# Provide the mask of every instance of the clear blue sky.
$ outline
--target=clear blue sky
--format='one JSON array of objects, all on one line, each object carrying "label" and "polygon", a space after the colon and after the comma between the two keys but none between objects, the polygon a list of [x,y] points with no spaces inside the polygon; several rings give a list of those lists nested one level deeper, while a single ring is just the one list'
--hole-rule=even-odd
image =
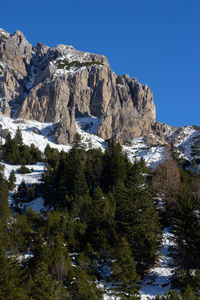
[{"label": "clear blue sky", "polygon": [[80,50],[98,53],[107,56],[112,69],[118,74],[128,73],[131,77],[135,77],[144,84],[148,84],[153,91],[157,112],[157,120],[176,126],[183,126],[187,124],[193,124],[200,125],[200,0],[106,0],[97,1],[87,0],[60,0],[54,1],[48,0],[20,1],[12,0],[0,0],[0,8],[1,14],[0,27],[12,33],[17,29],[23,31],[26,37],[33,45],[39,42],[52,46],[59,44],[70,44]]}]

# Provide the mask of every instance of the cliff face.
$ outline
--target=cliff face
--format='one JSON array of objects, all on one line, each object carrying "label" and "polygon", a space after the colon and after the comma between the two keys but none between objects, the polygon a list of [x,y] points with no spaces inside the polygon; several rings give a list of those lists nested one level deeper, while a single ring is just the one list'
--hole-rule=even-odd
[{"label": "cliff face", "polygon": [[47,47],[39,43],[34,48],[29,44],[22,33],[17,31],[12,35],[0,29],[0,107],[1,113],[9,116],[27,119],[34,119],[43,122],[57,122],[56,138],[58,143],[66,144],[71,142],[76,132],[76,127],[75,118],[83,116],[93,116],[99,118],[101,122],[96,134],[105,139],[113,137],[123,143],[130,140],[134,137],[144,135],[153,130],[156,116],[153,95],[148,86],[144,86],[135,79],[131,78],[127,75],[121,76],[117,76],[111,69],[105,56],[78,51],[71,46],[59,45],[54,48]]}]

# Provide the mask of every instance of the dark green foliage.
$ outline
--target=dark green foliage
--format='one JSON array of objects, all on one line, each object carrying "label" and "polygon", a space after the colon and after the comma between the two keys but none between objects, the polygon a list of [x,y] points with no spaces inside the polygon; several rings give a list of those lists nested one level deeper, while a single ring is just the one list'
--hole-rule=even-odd
[{"label": "dark green foliage", "polygon": [[105,250],[112,245],[115,239],[116,239],[115,224],[114,218],[115,214],[115,203],[114,199],[111,194],[105,195],[103,194],[101,189],[98,186],[93,196],[94,197],[87,199],[89,200],[86,207],[83,208],[86,212],[85,220],[87,224],[87,228],[86,233],[87,240],[90,244],[95,250]]},{"label": "dark green foliage", "polygon": [[135,162],[133,166],[130,169],[126,185],[120,184],[118,186],[115,193],[116,203],[116,214],[117,232],[126,237],[131,247],[133,255],[137,264],[138,271],[143,272],[151,265],[154,263],[157,251],[161,243],[161,239],[162,235],[158,216],[153,205],[152,197],[148,186],[143,175],[143,162]]},{"label": "dark green foliage", "polygon": [[37,186],[35,185],[29,185],[27,186],[23,180],[20,185],[18,187],[17,192],[13,194],[14,199],[15,201],[15,205],[18,206],[25,202],[29,202],[36,198],[37,196]]},{"label": "dark green foliage", "polygon": [[17,169],[17,172],[21,174],[25,174],[33,172],[29,169],[29,168],[24,165],[21,166],[21,167]]},{"label": "dark green foliage", "polygon": [[191,269],[200,268],[200,223],[196,214],[190,191],[189,192],[186,186],[182,191],[179,197],[179,201],[176,210],[174,218],[172,220],[172,230],[175,236],[175,239],[178,246],[176,258],[176,262],[178,266],[181,270],[183,269],[189,274]]},{"label": "dark green foliage", "polygon": [[102,63],[93,61],[86,62],[74,61],[69,62],[67,59],[63,59],[65,60],[58,60],[56,61],[56,65],[58,68],[59,69],[63,69],[70,70],[72,68],[79,68],[85,66],[99,65],[103,65]]},{"label": "dark green foliage", "polygon": [[109,140],[108,143],[103,159],[102,181],[102,188],[104,192],[112,191],[114,190],[116,185],[119,181],[123,181],[126,179],[127,171],[127,162],[126,158],[122,152],[122,148],[120,144],[119,143],[115,144],[114,140]]},{"label": "dark green foliage", "polygon": [[52,167],[53,168],[57,168],[59,160],[59,153],[57,149],[54,149],[49,146],[49,144],[47,144],[47,145],[44,152],[45,158],[46,163]]},{"label": "dark green foliage", "polygon": [[17,164],[19,162],[20,158],[20,152],[19,147],[16,140],[11,138],[10,132],[6,137],[6,141],[5,143],[2,147],[2,158],[7,162],[11,164]]},{"label": "dark green foliage", "polygon": [[5,221],[10,215],[10,210],[8,204],[8,184],[6,180],[4,178],[2,173],[0,173],[0,216],[1,220]]},{"label": "dark green foliage", "polygon": [[119,299],[135,299],[139,298],[139,290],[137,286],[137,282],[139,281],[139,278],[136,272],[136,268],[135,263],[133,259],[130,246],[126,239],[127,238],[122,237],[118,246],[114,257],[116,259],[112,267],[112,273],[111,278],[113,281],[113,294],[122,297]]},{"label": "dark green foliage", "polygon": [[[113,281],[113,294],[120,293],[121,299],[139,299],[137,284],[139,277],[136,272],[144,273],[154,262],[160,243],[161,234],[159,220],[153,204],[148,176],[142,174],[150,172],[143,161],[131,164],[123,153],[120,145],[110,141],[104,154],[99,150],[91,149],[87,152],[82,148],[80,138],[76,135],[74,141],[72,149],[67,153],[62,152],[52,149],[47,145],[43,158],[46,163],[46,169],[43,175],[41,186],[27,185],[23,181],[19,186],[14,196],[16,207],[37,197],[38,193],[44,197],[45,203],[55,210],[38,214],[30,210],[23,214],[18,214],[10,225],[0,226],[0,245],[5,242],[6,250],[21,253],[31,252],[32,257],[21,261],[22,267],[28,267],[28,276],[21,287],[25,290],[24,295],[28,295],[29,299],[55,299],[59,300],[96,299],[102,299],[102,293],[96,284],[96,280]],[[101,267],[108,263],[110,265],[112,277],[104,277],[101,272]],[[8,139],[9,143],[17,145],[19,152],[25,146],[16,140]],[[30,152],[26,151],[22,159],[27,160]],[[35,151],[33,146],[31,154]]]},{"label": "dark green foliage", "polygon": [[22,135],[21,136],[21,131],[18,129],[16,133],[15,138],[12,139],[10,133],[7,135],[5,144],[2,147],[2,159],[3,159],[10,164],[34,164],[38,162],[38,161],[42,161],[42,156],[40,150],[32,144],[31,143],[31,147],[29,147],[23,144]]},{"label": "dark green foliage", "polygon": [[23,140],[21,130],[20,131],[19,126],[15,134],[15,140],[17,143],[17,145],[22,146],[23,144]]},{"label": "dark green foliage", "polygon": [[3,300],[13,300],[17,299],[22,300],[28,300],[28,297],[26,296],[23,281],[24,283],[24,271],[20,269],[18,262],[13,258],[7,258],[5,254],[5,252],[1,247],[0,252],[0,299]]},{"label": "dark green foliage", "polygon": [[171,291],[167,292],[162,296],[158,296],[152,299],[157,300],[200,300],[200,296],[195,293],[190,287],[186,287],[184,291],[184,292],[181,293],[176,291]]},{"label": "dark green foliage", "polygon": [[13,169],[10,173],[8,181],[8,186],[10,191],[11,190],[12,191],[15,187],[16,177]]},{"label": "dark green foliage", "polygon": [[97,287],[95,283],[94,279],[90,278],[85,271],[78,267],[76,270],[76,276],[75,281],[73,285],[74,286],[72,294],[72,299],[74,300],[78,299],[97,300],[103,300],[103,296],[102,293]]},{"label": "dark green foliage", "polygon": [[68,209],[72,209],[72,199],[77,205],[78,197],[87,193],[88,188],[84,173],[84,166],[81,157],[79,149],[75,146],[66,154],[61,152],[60,158],[56,172],[50,166],[44,174],[43,178],[44,184],[44,194],[46,203],[58,207],[67,207]]},{"label": "dark green foliage", "polygon": [[33,300],[55,300],[57,299],[56,294],[56,290],[58,286],[57,281],[53,280],[51,274],[49,274],[47,265],[43,262],[39,263],[35,270],[34,275],[30,280],[29,283],[29,291],[30,299]]}]

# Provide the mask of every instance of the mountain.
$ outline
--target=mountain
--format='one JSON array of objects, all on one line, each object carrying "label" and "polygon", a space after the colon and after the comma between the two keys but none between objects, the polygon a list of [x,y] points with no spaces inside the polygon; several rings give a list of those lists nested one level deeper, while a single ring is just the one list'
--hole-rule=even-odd
[{"label": "mountain", "polygon": [[[12,35],[0,28],[0,110],[3,120],[5,116],[14,119],[20,119],[36,121],[43,123],[51,123],[49,128],[51,140],[58,144],[69,145],[72,141],[76,132],[81,130],[87,134],[87,140],[91,138],[91,133],[95,135],[95,139],[106,139],[114,138],[121,143],[132,158],[136,154],[143,157],[155,149],[157,153],[162,149],[162,154],[166,159],[168,150],[174,145],[179,156],[191,161],[195,160],[199,164],[199,151],[200,132],[198,127],[177,128],[156,121],[156,111],[152,92],[149,87],[138,82],[135,78],[131,78],[127,75],[116,75],[111,69],[105,56],[78,51],[73,46],[59,45],[53,48],[38,43],[34,47],[27,41],[22,32],[17,31]],[[7,128],[2,120],[0,131],[1,136],[5,137]],[[40,134],[45,133],[39,129]]]}]

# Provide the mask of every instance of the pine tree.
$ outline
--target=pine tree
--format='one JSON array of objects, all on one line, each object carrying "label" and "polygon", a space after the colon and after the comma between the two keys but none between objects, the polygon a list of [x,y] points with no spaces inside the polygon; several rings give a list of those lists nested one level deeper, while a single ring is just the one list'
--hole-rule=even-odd
[{"label": "pine tree", "polygon": [[82,139],[80,134],[76,133],[74,136],[72,143],[72,147],[75,149],[80,149],[81,147],[81,143]]},{"label": "pine tree", "polygon": [[3,174],[0,173],[0,218],[4,221],[11,215],[8,203],[8,186],[6,181],[3,177]]},{"label": "pine tree", "polygon": [[153,205],[152,197],[147,183],[145,183],[145,178],[143,175],[143,165],[136,161],[130,170],[126,186],[119,184],[116,190],[115,196],[116,202],[116,215],[115,217],[117,225],[117,232],[126,237],[131,247],[133,255],[137,264],[137,270],[143,272],[151,265],[154,263],[161,241],[162,234],[158,216]]},{"label": "pine tree", "polygon": [[13,300],[17,299],[22,300],[26,300],[28,299],[26,295],[24,283],[24,271],[20,269],[18,262],[13,258],[7,258],[2,248],[0,250],[0,299],[3,300]]},{"label": "pine tree", "polygon": [[11,190],[12,191],[15,187],[16,177],[13,169],[10,173],[8,181],[8,186],[10,191]]},{"label": "pine tree", "polygon": [[114,294],[119,297],[120,295],[120,299],[135,299],[133,300],[139,299],[139,290],[137,284],[138,280],[139,282],[139,277],[136,272],[136,268],[135,263],[132,256],[131,249],[126,239],[123,236],[117,248],[117,250],[115,256],[116,260],[112,268],[112,272],[111,278],[113,281],[113,294]]},{"label": "pine tree", "polygon": [[88,203],[86,209],[86,219],[87,227],[86,236],[89,242],[93,248],[98,250],[103,249],[110,247],[110,243],[115,239],[115,226],[114,222],[115,208],[115,202],[111,194],[104,195],[100,187],[97,187],[92,199]]},{"label": "pine tree", "polygon": [[172,220],[172,230],[175,236],[175,240],[177,244],[178,248],[176,250],[176,262],[179,268],[186,270],[187,274],[190,275],[190,270],[200,268],[200,224],[197,216],[195,212],[195,208],[193,203],[191,194],[187,187],[183,187],[179,197],[179,201],[176,209],[174,218]]},{"label": "pine tree", "polygon": [[2,154],[2,158],[6,161],[11,164],[15,164],[19,163],[20,159],[20,152],[19,147],[16,140],[11,138],[10,132],[6,137],[6,141],[4,145],[3,144]]},{"label": "pine tree", "polygon": [[29,295],[31,300],[55,300],[57,299],[56,295],[56,291],[57,285],[56,281],[51,278],[53,277],[49,274],[47,266],[44,262],[39,262],[39,263],[35,270],[34,275],[30,280],[29,285]]},{"label": "pine tree", "polygon": [[17,191],[14,195],[15,205],[17,206],[21,204],[22,203],[27,201],[27,187],[25,181],[23,180],[18,187]]},{"label": "pine tree", "polygon": [[75,276],[74,281],[71,286],[72,288],[72,299],[75,300],[79,299],[82,300],[103,300],[103,296],[101,291],[98,289],[96,284],[94,280],[94,278],[89,277],[85,271],[80,267],[78,266],[75,271]]},{"label": "pine tree", "polygon": [[118,143],[116,144],[113,139],[108,141],[108,145],[105,151],[104,157],[103,160],[102,183],[102,187],[103,191],[107,192],[109,191],[113,191],[115,187],[119,180],[124,181],[126,177],[126,162],[125,157],[122,152],[122,148],[120,144]]},{"label": "pine tree", "polygon": [[14,138],[17,143],[18,146],[22,146],[23,144],[23,140],[21,130],[20,131],[19,126],[16,131],[15,136]]}]

